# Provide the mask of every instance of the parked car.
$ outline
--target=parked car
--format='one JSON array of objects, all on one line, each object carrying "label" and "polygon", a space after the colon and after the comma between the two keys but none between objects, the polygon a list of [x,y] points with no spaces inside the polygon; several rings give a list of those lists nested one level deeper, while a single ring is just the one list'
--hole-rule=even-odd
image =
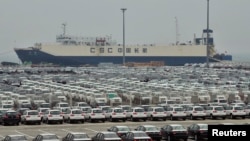
[{"label": "parked car", "polygon": [[105,114],[105,116],[106,120],[113,121],[117,121],[122,120],[124,123],[126,120],[127,119],[123,109],[121,108],[112,108],[108,110],[107,110]]},{"label": "parked car", "polygon": [[148,117],[151,121],[156,120],[162,119],[162,120],[166,121],[167,117],[167,113],[165,111],[163,107],[149,107],[147,113],[147,119]]},{"label": "parked car", "polygon": [[83,122],[85,121],[83,112],[79,109],[67,109],[64,115],[64,121],[67,121],[69,123],[75,122],[79,122],[80,121],[81,123],[85,123]]},{"label": "parked car", "polygon": [[250,118],[250,105],[247,105],[245,108],[246,116],[249,116]]},{"label": "parked car", "polygon": [[140,120],[140,119],[146,121],[147,119],[147,115],[144,109],[140,107],[135,107],[127,111],[126,115],[127,119],[130,119],[131,121]]},{"label": "parked car", "polygon": [[9,135],[5,136],[3,140],[1,141],[27,141],[29,140],[25,137],[27,136],[21,135],[17,134],[19,135]]},{"label": "parked car", "polygon": [[3,125],[19,125],[20,120],[20,116],[19,115],[16,111],[12,110],[8,110],[10,111],[6,111],[2,116],[2,121]]},{"label": "parked car", "polygon": [[114,132],[120,137],[124,135],[128,132],[132,130],[127,126],[113,126],[108,129],[107,130],[107,131],[112,132]]},{"label": "parked car", "polygon": [[26,110],[21,117],[21,123],[23,124],[34,123],[41,124],[41,117],[37,110]]},{"label": "parked car", "polygon": [[202,140],[206,138],[207,140],[208,136],[208,124],[199,124],[195,123],[191,125],[187,128],[189,136],[193,137],[195,141],[201,140],[202,138]]},{"label": "parked car", "polygon": [[202,118],[204,121],[206,118],[206,114],[204,108],[201,106],[191,106],[186,109],[186,114],[188,118],[189,116],[190,120],[191,120],[199,118]]},{"label": "parked car", "polygon": [[226,112],[222,106],[210,106],[212,107],[208,107],[206,110],[206,115],[210,117],[212,119],[220,118],[225,119],[226,117]]},{"label": "parked car", "polygon": [[43,133],[45,134],[40,134],[35,137],[32,141],[60,141],[57,135],[48,133]]},{"label": "parked car", "polygon": [[125,133],[127,134],[121,137],[122,139],[122,141],[138,141],[136,140],[140,141],[138,140],[149,141],[154,141],[150,138],[152,137],[150,137],[143,131],[131,131],[127,133]]},{"label": "parked car", "polygon": [[169,141],[173,140],[182,139],[185,141],[189,140],[188,139],[188,132],[186,128],[182,125],[178,124],[168,124],[170,125],[166,125],[161,128],[162,139],[166,139],[165,140],[167,139]]},{"label": "parked car", "polygon": [[82,132],[72,132],[68,133],[64,138],[63,136],[62,141],[92,141],[92,140],[86,133]]},{"label": "parked car", "polygon": [[184,120],[186,120],[186,113],[182,107],[171,107],[167,108],[166,114],[167,112],[167,117],[171,119],[172,120],[180,118]]},{"label": "parked car", "polygon": [[9,111],[6,109],[0,109],[0,124],[2,124],[3,116],[6,111]]},{"label": "parked car", "polygon": [[37,110],[41,118],[41,121],[43,121],[43,117],[44,113],[48,110],[50,110],[50,108],[38,108]]},{"label": "parked car", "polygon": [[161,134],[160,130],[155,126],[153,125],[142,125],[138,126],[135,130],[138,131],[143,131],[147,133],[147,135],[151,137],[151,139],[158,141],[160,141],[162,137]]},{"label": "parked car", "polygon": [[230,117],[232,119],[236,118],[237,117],[242,117],[240,118],[245,119],[246,115],[246,113],[243,107],[241,106],[229,106],[225,108],[226,112],[226,115]]},{"label": "parked car", "polygon": [[60,111],[58,110],[47,110],[44,114],[43,119],[43,123],[45,123],[49,124],[53,122],[60,122],[58,123],[63,124],[63,116],[62,116]]},{"label": "parked car", "polygon": [[121,139],[116,133],[112,132],[98,132],[93,138],[92,136],[92,141],[121,141]]},{"label": "parked car", "polygon": [[84,118],[85,116],[85,120],[89,120],[90,122],[99,121],[105,122],[105,116],[101,109],[97,108],[92,108],[94,109],[90,109],[85,113]]}]

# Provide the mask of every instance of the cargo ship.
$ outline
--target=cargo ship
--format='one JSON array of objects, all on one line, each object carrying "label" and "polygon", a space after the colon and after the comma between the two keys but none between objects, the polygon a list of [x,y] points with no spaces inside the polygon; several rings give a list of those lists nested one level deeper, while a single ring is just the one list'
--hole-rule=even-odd
[{"label": "cargo ship", "polygon": [[161,62],[168,66],[182,66],[188,63],[205,63],[207,59],[207,51],[209,58],[209,62],[217,62],[225,60],[232,61],[232,55],[222,54],[216,53],[214,47],[213,30],[203,30],[201,39],[194,37],[193,41],[186,43],[177,43],[169,45],[143,44],[145,45],[125,45],[124,49],[125,53],[123,53],[123,44],[118,44],[111,36],[95,37],[80,37],[72,36],[65,34],[65,28],[63,34],[56,36],[56,43],[35,43],[34,46],[25,48],[14,48],[17,55],[23,64],[27,64],[27,63],[35,65],[44,64],[50,64],[64,66],[82,66],[87,65],[96,66],[101,63],[125,64],[123,62],[136,62],[140,63],[156,61]]}]

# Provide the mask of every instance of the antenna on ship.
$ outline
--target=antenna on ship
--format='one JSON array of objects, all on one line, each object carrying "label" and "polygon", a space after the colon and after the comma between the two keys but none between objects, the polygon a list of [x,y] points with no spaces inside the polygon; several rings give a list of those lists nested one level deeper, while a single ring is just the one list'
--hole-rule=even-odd
[{"label": "antenna on ship", "polygon": [[206,63],[206,67],[209,68],[209,0],[207,0],[207,37],[206,42],[207,48],[206,52],[207,50]]},{"label": "antenna on ship", "polygon": [[64,23],[62,24],[63,28],[62,26],[63,30],[63,35],[67,34],[66,33],[66,25],[68,24]]},{"label": "antenna on ship", "polygon": [[178,21],[177,17],[175,17],[176,27],[176,45],[180,44],[179,43],[179,36],[180,36],[179,32]]}]

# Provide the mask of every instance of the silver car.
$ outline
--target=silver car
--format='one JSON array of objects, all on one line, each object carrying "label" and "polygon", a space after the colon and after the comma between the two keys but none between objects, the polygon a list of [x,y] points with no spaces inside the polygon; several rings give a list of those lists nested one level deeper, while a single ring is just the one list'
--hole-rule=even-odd
[{"label": "silver car", "polygon": [[32,141],[60,141],[58,136],[54,134],[46,133],[44,134],[40,134],[35,137]]}]

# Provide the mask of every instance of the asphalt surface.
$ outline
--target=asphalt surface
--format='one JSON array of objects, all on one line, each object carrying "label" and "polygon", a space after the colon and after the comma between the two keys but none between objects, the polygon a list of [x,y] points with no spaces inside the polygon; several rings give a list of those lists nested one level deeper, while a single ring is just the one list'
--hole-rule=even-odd
[{"label": "asphalt surface", "polygon": [[[10,126],[0,126],[0,139],[4,138],[6,135],[13,134],[20,134],[25,135],[28,139],[30,141],[34,138],[39,134],[44,133],[53,133],[57,135],[60,139],[64,137],[69,132],[83,132],[87,133],[90,137],[93,137],[97,132],[102,131],[107,131],[107,128],[117,125],[124,125],[129,126],[132,130],[138,126],[147,124],[148,125],[154,125],[160,128],[161,127],[167,124],[181,124],[186,127],[194,123],[203,123],[212,124],[227,123],[242,124],[246,123],[250,123],[250,119],[235,119],[231,120],[231,119],[222,120],[218,119],[219,120],[213,120],[207,119],[205,120],[188,120],[184,121],[180,120],[172,121],[166,120],[168,121],[149,121],[145,122],[141,121],[133,122],[129,121],[123,122],[110,122],[106,121],[105,123],[100,122],[98,123],[92,123],[86,122],[83,124],[78,123],[74,124],[70,124],[66,123],[62,124],[52,124],[32,125],[28,125]],[[191,141],[194,139],[189,139],[189,141]]]}]

